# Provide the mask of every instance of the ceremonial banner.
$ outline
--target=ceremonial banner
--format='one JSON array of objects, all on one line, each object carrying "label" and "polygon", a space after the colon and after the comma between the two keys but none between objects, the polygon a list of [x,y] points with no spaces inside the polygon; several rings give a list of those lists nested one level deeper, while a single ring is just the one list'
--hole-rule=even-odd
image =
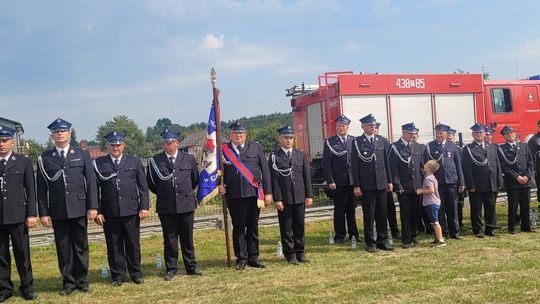
[{"label": "ceremonial banner", "polygon": [[217,188],[218,182],[217,178],[219,167],[219,160],[217,151],[216,136],[216,119],[214,106],[212,106],[209,117],[206,135],[203,141],[202,169],[201,169],[199,181],[197,199],[200,204],[205,204],[219,193]]}]

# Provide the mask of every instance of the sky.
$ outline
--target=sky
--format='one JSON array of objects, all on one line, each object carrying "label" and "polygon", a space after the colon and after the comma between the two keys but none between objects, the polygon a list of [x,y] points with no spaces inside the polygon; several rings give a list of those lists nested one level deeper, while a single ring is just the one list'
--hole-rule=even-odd
[{"label": "sky", "polygon": [[490,72],[491,79],[517,79],[540,74],[540,35],[537,12],[540,6],[536,0],[510,1],[423,0],[413,1],[374,0],[358,1],[308,0],[187,1],[179,0],[97,0],[89,1],[61,0],[37,1],[20,0],[3,2],[0,13],[0,116],[21,122],[25,130],[24,136],[45,144],[49,135],[47,125],[58,117],[71,121],[79,139],[95,139],[98,127],[118,115],[125,115],[134,120],[143,131],[164,116],[181,125],[207,121],[212,97],[209,74],[212,67],[216,69],[221,96],[223,121],[248,116],[290,111],[290,100],[285,95],[285,89],[301,83],[316,83],[318,75],[331,71],[408,74],[419,73],[451,73],[459,69],[472,73]]}]

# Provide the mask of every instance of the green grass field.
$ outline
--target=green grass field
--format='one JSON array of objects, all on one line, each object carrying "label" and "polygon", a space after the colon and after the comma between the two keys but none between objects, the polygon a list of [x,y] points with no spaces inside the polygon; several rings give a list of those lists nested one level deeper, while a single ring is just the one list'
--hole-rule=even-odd
[{"label": "green grass field", "polygon": [[[162,279],[162,274],[155,269],[155,254],[162,251],[161,235],[141,240],[146,283],[140,286],[129,282],[119,287],[112,287],[109,282],[100,278],[100,266],[106,262],[105,244],[101,242],[90,244],[90,295],[76,292],[67,297],[58,296],[61,286],[54,245],[32,248],[35,288],[38,293],[40,303],[385,303],[540,303],[540,250],[539,233],[519,233],[513,236],[498,229],[499,237],[479,239],[472,236],[470,226],[467,221],[464,240],[448,240],[448,246],[441,248],[430,248],[431,236],[422,234],[420,247],[405,250],[397,246],[394,252],[378,252],[372,255],[364,251],[361,242],[357,251],[351,251],[349,242],[342,245],[328,245],[328,233],[333,229],[330,220],[307,224],[307,255],[312,263],[296,266],[288,265],[285,260],[275,255],[279,232],[277,227],[261,228],[261,259],[268,264],[266,269],[249,268],[241,272],[226,267],[223,231],[216,230],[196,231],[195,238],[197,259],[204,276],[196,277],[181,274],[168,283]],[[504,205],[498,208],[498,223],[504,227],[506,214]],[[8,301],[14,303],[24,302],[17,291],[14,297]],[[18,287],[18,275],[14,272],[12,277]],[[361,228],[361,218],[358,222]]]}]

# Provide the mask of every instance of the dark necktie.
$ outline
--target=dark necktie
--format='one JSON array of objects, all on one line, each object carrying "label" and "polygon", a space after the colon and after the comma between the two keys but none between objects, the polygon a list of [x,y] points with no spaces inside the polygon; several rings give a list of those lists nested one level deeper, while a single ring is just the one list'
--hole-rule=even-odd
[{"label": "dark necktie", "polygon": [[3,172],[5,168],[6,163],[6,159],[2,159],[0,162],[0,172]]},{"label": "dark necktie", "polygon": [[289,151],[287,151],[287,155],[290,159],[291,157],[291,152]]},{"label": "dark necktie", "polygon": [[63,150],[61,150],[60,156],[63,161],[65,161],[65,151]]},{"label": "dark necktie", "polygon": [[374,139],[373,141],[374,137],[370,137],[370,143],[373,147],[374,143]]},{"label": "dark necktie", "polygon": [[116,157],[116,159],[114,161],[115,170],[118,171],[119,161]]},{"label": "dark necktie", "polygon": [[170,164],[173,168],[174,167],[175,161],[175,157],[171,156],[169,158]]},{"label": "dark necktie", "polygon": [[237,146],[239,156],[242,152],[243,150],[243,149],[242,145],[238,145],[240,146]]}]

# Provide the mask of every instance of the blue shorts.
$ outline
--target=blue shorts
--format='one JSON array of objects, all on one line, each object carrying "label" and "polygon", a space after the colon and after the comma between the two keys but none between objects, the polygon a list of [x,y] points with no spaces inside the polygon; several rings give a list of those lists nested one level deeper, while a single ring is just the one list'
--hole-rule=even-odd
[{"label": "blue shorts", "polygon": [[430,205],[426,205],[425,208],[427,214],[429,218],[430,224],[435,225],[435,224],[439,224],[438,213],[439,215],[439,210],[440,206],[439,205],[431,204]]}]

